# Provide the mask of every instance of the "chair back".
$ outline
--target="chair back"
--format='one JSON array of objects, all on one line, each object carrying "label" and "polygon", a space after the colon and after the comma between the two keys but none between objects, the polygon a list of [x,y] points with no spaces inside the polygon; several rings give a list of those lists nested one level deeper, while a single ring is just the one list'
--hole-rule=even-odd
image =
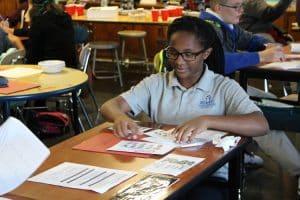
[{"label": "chair back", "polygon": [[74,31],[74,42],[76,45],[80,45],[82,46],[88,41],[90,33],[90,30],[88,29],[89,28],[83,25],[75,24],[73,25]]},{"label": "chair back", "polygon": [[25,55],[25,50],[23,49],[21,50],[17,50],[13,52],[9,53],[4,56],[0,62],[0,65],[17,64],[19,64],[24,63]]},{"label": "chair back", "polygon": [[91,53],[91,47],[90,49],[89,44],[85,44],[87,45],[83,46],[80,52],[79,57],[80,70],[81,70],[86,73],[87,73],[87,71],[89,60]]}]

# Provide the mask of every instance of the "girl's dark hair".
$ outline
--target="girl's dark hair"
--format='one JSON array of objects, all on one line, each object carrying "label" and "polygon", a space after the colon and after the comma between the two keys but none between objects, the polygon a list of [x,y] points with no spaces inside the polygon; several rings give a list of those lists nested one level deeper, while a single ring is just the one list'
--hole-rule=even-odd
[{"label": "girl's dark hair", "polygon": [[208,57],[204,62],[208,65],[209,69],[210,69],[216,73],[223,74],[224,74],[224,53],[221,42],[220,41],[213,27],[207,22],[199,18],[195,17],[187,16],[183,16],[185,17],[178,18],[174,20],[172,24],[170,24],[167,34],[168,40],[169,42],[171,37],[174,33],[181,31],[189,32],[195,35],[202,47],[203,46],[205,50],[211,47],[213,49],[211,53]]},{"label": "girl's dark hair", "polygon": [[32,1],[33,5],[32,9],[30,11],[30,17],[33,22],[35,17],[43,14],[44,12],[52,10],[50,11],[54,12],[57,15],[62,15],[64,12],[59,5],[58,5],[53,1],[55,0],[34,0]]}]

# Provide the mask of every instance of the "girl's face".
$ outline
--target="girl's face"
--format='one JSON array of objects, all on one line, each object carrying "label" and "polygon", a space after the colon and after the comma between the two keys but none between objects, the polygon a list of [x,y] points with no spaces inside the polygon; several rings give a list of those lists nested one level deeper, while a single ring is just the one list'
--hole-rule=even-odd
[{"label": "girl's face", "polygon": [[[169,48],[170,52],[169,61],[173,68],[178,79],[181,84],[187,88],[191,87],[193,85],[197,82],[201,75],[203,71],[203,62],[209,55],[211,51],[211,48],[204,50],[204,48],[197,39],[193,33],[183,31],[179,31],[174,33],[170,38]],[[178,56],[176,59],[176,54]]]}]

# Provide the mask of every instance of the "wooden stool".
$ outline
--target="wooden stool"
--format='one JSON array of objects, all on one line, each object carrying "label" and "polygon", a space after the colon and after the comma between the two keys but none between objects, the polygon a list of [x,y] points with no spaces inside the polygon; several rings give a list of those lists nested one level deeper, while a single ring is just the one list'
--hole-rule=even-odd
[{"label": "wooden stool", "polygon": [[[144,38],[146,35],[147,34],[146,31],[134,30],[122,30],[124,31],[119,31],[118,34],[120,38],[122,47],[121,52],[121,61],[123,65],[136,64],[141,64],[146,65],[148,71],[149,71],[148,64],[148,59],[147,54],[146,47],[145,43]],[[124,55],[125,49],[126,38],[136,38],[140,39],[140,41],[142,45],[143,52],[143,56],[142,60],[131,60],[125,59]]]},{"label": "wooden stool", "polygon": [[[93,51],[93,55],[92,70],[93,74],[96,79],[104,79],[115,78],[119,78],[119,81],[122,88],[123,86],[122,74],[121,71],[118,56],[118,51],[119,43],[111,41],[96,41],[92,42],[89,42],[89,46]],[[113,75],[103,75],[103,73],[109,73],[112,71],[102,70],[96,70],[96,66],[95,65],[96,61],[103,62],[107,61],[107,59],[105,60],[106,59],[97,58],[97,50],[111,50],[112,56],[112,57],[111,61],[117,65],[115,65],[117,68],[117,72],[114,68],[113,74],[114,73]],[[97,73],[102,73],[102,75],[97,75]]]}]

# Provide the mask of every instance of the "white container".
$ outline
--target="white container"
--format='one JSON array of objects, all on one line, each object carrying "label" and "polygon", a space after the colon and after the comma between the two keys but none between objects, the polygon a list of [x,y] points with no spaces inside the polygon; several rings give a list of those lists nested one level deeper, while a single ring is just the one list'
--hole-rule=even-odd
[{"label": "white container", "polygon": [[105,7],[92,7],[87,10],[87,14],[86,14],[88,19],[93,19],[110,18],[116,18],[118,15],[118,7],[116,6],[109,6]]},{"label": "white container", "polygon": [[38,62],[38,64],[45,73],[58,73],[62,71],[63,70],[65,66],[65,62],[61,60],[46,60]]}]

